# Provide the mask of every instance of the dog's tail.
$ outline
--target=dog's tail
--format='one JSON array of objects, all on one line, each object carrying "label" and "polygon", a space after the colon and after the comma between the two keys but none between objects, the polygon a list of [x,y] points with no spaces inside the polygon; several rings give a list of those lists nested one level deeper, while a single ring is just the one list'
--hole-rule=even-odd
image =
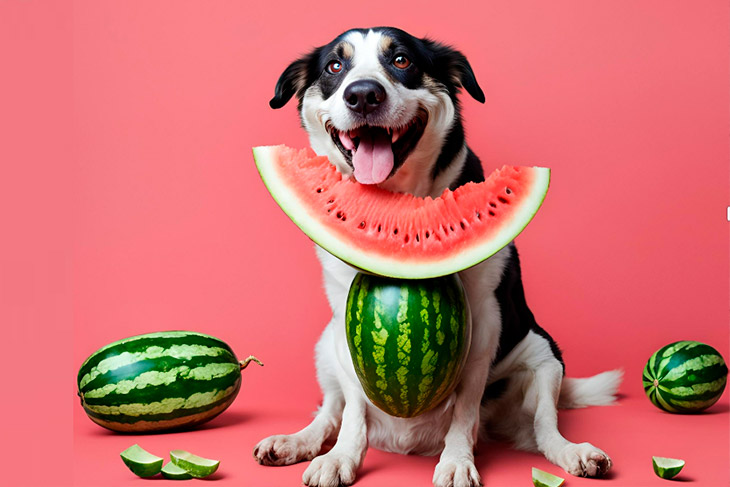
[{"label": "dog's tail", "polygon": [[623,370],[611,370],[586,378],[563,378],[558,404],[559,408],[579,408],[589,406],[609,405],[614,403],[616,399],[616,394],[623,377]]}]

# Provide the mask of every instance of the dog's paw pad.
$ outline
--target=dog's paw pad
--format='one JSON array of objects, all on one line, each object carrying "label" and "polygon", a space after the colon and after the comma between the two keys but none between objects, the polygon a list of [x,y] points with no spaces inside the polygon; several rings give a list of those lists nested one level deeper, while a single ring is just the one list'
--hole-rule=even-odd
[{"label": "dog's paw pad", "polygon": [[608,472],[612,465],[611,460],[606,453],[589,443],[581,443],[579,444],[571,444],[565,447],[561,453],[559,463],[562,468],[572,475],[586,477],[594,477],[601,476]]},{"label": "dog's paw pad", "polygon": [[257,444],[253,451],[253,455],[259,464],[274,466],[290,465],[304,460],[308,460],[314,457],[317,449],[312,447],[293,435],[276,435],[264,439]]},{"label": "dog's paw pad", "polygon": [[302,478],[303,483],[309,487],[338,487],[343,485],[347,486],[353,484],[355,480],[357,465],[354,460],[344,455],[339,455],[333,452],[331,452],[319,457],[316,457],[305,471]]},{"label": "dog's paw pad", "polygon": [[433,483],[434,487],[478,487],[483,485],[479,474],[472,460],[468,459],[462,460],[443,460],[438,463],[435,470],[433,478]]}]

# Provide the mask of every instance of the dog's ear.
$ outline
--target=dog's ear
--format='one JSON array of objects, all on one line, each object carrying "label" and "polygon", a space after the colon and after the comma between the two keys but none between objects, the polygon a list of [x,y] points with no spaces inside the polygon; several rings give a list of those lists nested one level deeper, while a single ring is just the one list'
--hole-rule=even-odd
[{"label": "dog's ear", "polygon": [[477,81],[472,68],[465,56],[457,52],[459,58],[453,62],[452,68],[460,81],[461,86],[476,100],[481,103],[485,103],[485,96]]},{"label": "dog's ear", "polygon": [[283,107],[306,83],[306,73],[307,63],[303,57],[291,63],[284,71],[281,75],[276,84],[274,97],[270,100],[269,104],[271,108],[276,109]]},{"label": "dog's ear", "polygon": [[281,75],[275,87],[275,94],[269,103],[270,107],[276,109],[283,107],[293,96],[298,94],[310,84],[312,80],[308,80],[309,73],[319,54],[319,47],[308,54],[290,64]]},{"label": "dog's ear", "polygon": [[434,66],[437,72],[445,74],[450,78],[448,81],[456,86],[462,86],[473,98],[481,103],[485,103],[485,96],[477,81],[472,68],[465,56],[459,51],[449,46],[426,39],[424,41],[426,45],[431,52]]}]

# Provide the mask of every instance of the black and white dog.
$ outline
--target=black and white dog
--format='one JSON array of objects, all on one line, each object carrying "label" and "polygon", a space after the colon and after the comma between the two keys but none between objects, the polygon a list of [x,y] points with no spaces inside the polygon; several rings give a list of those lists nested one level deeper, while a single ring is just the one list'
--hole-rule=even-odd
[{"label": "black and white dog", "polygon": [[[612,465],[605,452],[589,443],[573,443],[562,437],[557,426],[557,407],[578,407],[613,403],[622,372],[610,371],[585,379],[566,379],[560,350],[550,336],[536,322],[525,300],[517,251],[512,243],[484,262],[459,274],[466,289],[472,320],[472,342],[467,361],[455,392],[433,410],[411,419],[391,417],[369,402],[356,376],[345,339],[344,310],[347,292],[356,270],[317,247],[323,269],[326,292],[334,314],[316,346],[317,376],[325,397],[313,422],[297,433],[267,437],[254,448],[254,456],[261,465],[285,465],[312,459],[302,478],[307,486],[334,486],[352,484],[369,445],[391,452],[441,455],[432,480],[435,486],[481,486],[480,476],[474,464],[473,450],[479,432],[509,438],[518,448],[542,452],[549,460],[574,475],[593,476],[604,474]],[[456,50],[430,40],[417,38],[395,28],[352,29],[290,64],[279,78],[270,107],[280,108],[296,95],[303,127],[308,133],[313,150],[327,157],[343,173],[364,184],[374,184],[393,191],[436,197],[445,189],[484,179],[481,163],[465,142],[457,95],[461,87],[480,103],[485,97],[465,56]],[[335,439],[334,446],[324,454],[323,443]]]}]

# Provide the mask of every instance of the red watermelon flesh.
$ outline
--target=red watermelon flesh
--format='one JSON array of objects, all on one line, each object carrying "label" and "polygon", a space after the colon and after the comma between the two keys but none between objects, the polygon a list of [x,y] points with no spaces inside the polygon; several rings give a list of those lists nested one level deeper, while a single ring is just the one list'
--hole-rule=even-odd
[{"label": "red watermelon flesh", "polygon": [[549,186],[550,172],[549,168],[505,166],[489,175],[484,182],[466,184],[453,191],[447,189],[437,198],[421,198],[408,194],[390,192],[373,185],[364,185],[344,176],[323,156],[317,156],[309,149],[299,150],[281,146],[254,147],[254,156],[261,177],[274,198],[287,215],[315,242],[334,255],[356,267],[381,275],[403,278],[428,278],[455,273],[483,261],[504,247],[524,229],[541,205]]}]

